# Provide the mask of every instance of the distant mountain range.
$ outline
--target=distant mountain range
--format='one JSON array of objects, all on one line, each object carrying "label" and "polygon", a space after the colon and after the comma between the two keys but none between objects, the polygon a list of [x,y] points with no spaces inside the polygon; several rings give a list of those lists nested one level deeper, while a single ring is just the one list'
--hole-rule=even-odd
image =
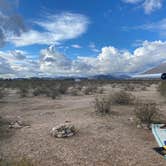
[{"label": "distant mountain range", "polygon": [[14,80],[32,79],[33,80],[39,79],[46,80],[53,80],[55,79],[60,80],[73,79],[86,80],[84,79],[95,80],[117,80],[128,79],[133,78],[127,74],[121,73],[117,73],[115,74],[102,74],[91,76],[64,76],[48,77],[38,77],[22,78],[14,78]]},{"label": "distant mountain range", "polygon": [[108,74],[106,75],[102,74],[104,75],[100,74],[102,75],[97,75],[88,77],[88,79],[92,79],[103,80],[110,80],[125,79],[130,79],[131,77],[129,75],[125,74]]},{"label": "distant mountain range", "polygon": [[166,73],[166,63],[162,63],[162,64],[147,71],[142,74],[153,74],[162,73]]}]

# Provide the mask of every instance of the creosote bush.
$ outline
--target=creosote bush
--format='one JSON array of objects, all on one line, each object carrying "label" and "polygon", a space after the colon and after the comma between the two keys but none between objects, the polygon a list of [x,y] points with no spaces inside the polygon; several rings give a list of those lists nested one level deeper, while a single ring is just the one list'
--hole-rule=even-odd
[{"label": "creosote bush", "polygon": [[125,90],[120,90],[122,91],[117,92],[112,95],[111,96],[112,105],[113,104],[126,105],[133,104],[135,100],[135,97],[130,93],[123,91]]},{"label": "creosote bush", "polygon": [[141,101],[137,101],[135,104],[135,108],[134,110],[136,118],[138,119],[141,124],[147,124],[148,126],[149,128],[150,126],[150,124],[157,120],[159,114],[158,112],[159,110],[156,103],[151,101],[147,101],[145,102]]},{"label": "creosote bush", "polygon": [[103,115],[112,113],[111,112],[111,101],[109,96],[99,96],[95,97],[95,98],[94,102],[93,102],[96,113],[102,114]]}]

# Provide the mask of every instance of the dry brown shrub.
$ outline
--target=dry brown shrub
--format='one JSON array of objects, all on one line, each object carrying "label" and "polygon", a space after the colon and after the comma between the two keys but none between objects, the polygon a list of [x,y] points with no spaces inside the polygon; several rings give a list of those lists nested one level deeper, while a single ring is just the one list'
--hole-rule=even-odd
[{"label": "dry brown shrub", "polygon": [[134,104],[135,98],[131,93],[125,92],[124,90],[120,90],[122,91],[117,92],[112,95],[111,94],[111,98],[112,104],[126,105],[133,104]]},{"label": "dry brown shrub", "polygon": [[156,103],[152,101],[143,101],[145,102],[138,100],[137,101],[135,104],[135,108],[134,110],[136,118],[138,119],[141,124],[147,124],[148,126],[149,128],[150,126],[150,124],[156,121],[157,121],[157,120],[159,116],[159,109]]},{"label": "dry brown shrub", "polygon": [[110,114],[111,112],[111,101],[109,96],[97,96],[96,98],[95,96],[94,102],[93,102],[96,113],[98,113],[102,115]]}]

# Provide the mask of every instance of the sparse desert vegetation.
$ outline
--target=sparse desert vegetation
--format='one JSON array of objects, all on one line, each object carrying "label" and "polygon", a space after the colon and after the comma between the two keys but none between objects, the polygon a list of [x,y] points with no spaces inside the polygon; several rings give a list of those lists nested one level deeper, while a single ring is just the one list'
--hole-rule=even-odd
[{"label": "sparse desert vegetation", "polygon": [[126,105],[133,104],[135,100],[135,97],[130,93],[123,90],[119,90],[121,91],[116,92],[112,95],[110,96],[111,98],[112,103],[115,104]]},{"label": "sparse desert vegetation", "polygon": [[94,105],[94,106],[96,113],[98,113],[104,115],[112,113],[111,112],[111,103],[112,105],[110,98],[110,96],[99,96],[101,97],[97,96],[96,96],[93,103]]},{"label": "sparse desert vegetation", "polygon": [[150,129],[150,125],[153,123],[157,122],[157,121],[159,117],[159,109],[157,105],[154,101],[144,101],[138,100],[135,104],[135,110],[134,108],[135,114],[136,116],[139,121],[140,124],[146,124],[148,128],[149,127]]},{"label": "sparse desert vegetation", "polygon": [[165,97],[166,97],[166,81],[162,81],[159,85],[158,89],[161,95]]},{"label": "sparse desert vegetation", "polygon": [[[165,162],[160,155],[153,150],[157,145],[150,130],[145,130],[144,127],[138,129],[138,124],[145,125],[149,128],[152,123],[160,123],[160,117],[165,120],[165,112],[166,106],[163,94],[165,83],[158,80],[88,80],[88,79],[77,81],[71,79],[63,80],[29,79],[22,80],[0,80],[0,93],[1,97],[0,102],[1,109],[0,110],[0,165],[5,166],[55,166],[91,165],[102,166],[100,165],[109,166],[113,164],[120,166],[134,165],[155,166],[159,164],[164,166]],[[70,138],[67,137],[63,138],[52,137],[50,133],[51,129],[60,129],[55,127],[61,124],[65,124],[67,126],[73,124],[77,130],[77,134],[72,134]],[[62,129],[61,134],[70,134],[68,128]],[[31,160],[20,159],[25,157]],[[107,116],[97,116],[99,115],[109,115]],[[118,149],[117,146],[124,149]]]}]

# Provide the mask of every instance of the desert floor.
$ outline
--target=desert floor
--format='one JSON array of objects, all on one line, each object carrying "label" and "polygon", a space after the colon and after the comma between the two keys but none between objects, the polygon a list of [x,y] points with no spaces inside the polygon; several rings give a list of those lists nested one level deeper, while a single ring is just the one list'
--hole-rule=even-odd
[{"label": "desert floor", "polygon": [[[20,129],[10,129],[12,134],[9,136],[4,138],[0,138],[0,154],[8,158],[17,158],[24,157],[29,158],[40,166],[119,166],[165,166],[166,162],[163,157],[153,149],[158,146],[150,130],[146,130],[141,128],[137,128],[134,120],[133,106],[128,106],[116,105],[112,106],[112,115],[102,116],[96,115],[93,106],[94,95],[75,96],[67,95],[63,96],[59,99],[53,100],[47,97],[32,97],[20,98],[13,89],[9,95],[0,102],[0,116],[11,121],[20,120],[30,125],[30,127],[24,127]],[[52,127],[65,122],[65,120],[75,125],[78,131],[78,132],[75,136],[68,138],[53,138],[49,133]],[[160,106],[161,113],[166,115],[166,104],[164,100],[156,89],[156,85],[152,85],[145,90],[132,92],[134,95],[143,99],[151,99],[158,103]],[[106,93],[117,89],[113,89],[108,85],[104,87]]]}]

